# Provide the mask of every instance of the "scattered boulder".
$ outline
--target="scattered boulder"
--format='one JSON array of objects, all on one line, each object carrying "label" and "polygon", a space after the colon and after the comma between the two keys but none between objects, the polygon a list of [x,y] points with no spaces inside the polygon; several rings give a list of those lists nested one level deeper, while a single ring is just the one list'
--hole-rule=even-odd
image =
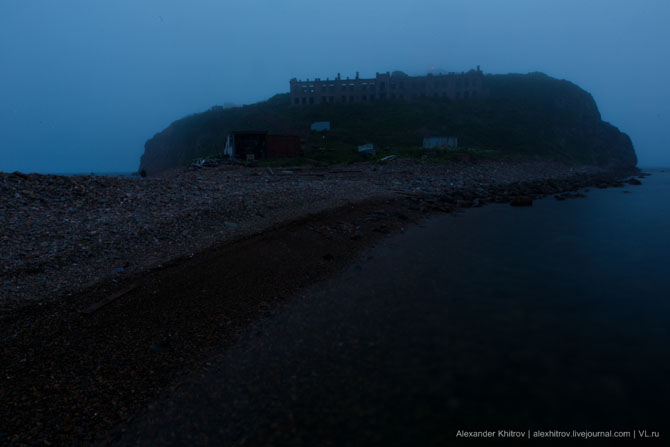
[{"label": "scattered boulder", "polygon": [[361,230],[357,230],[350,238],[352,240],[362,240],[364,236],[364,234]]},{"label": "scattered boulder", "polygon": [[[216,167],[220,165],[222,161],[223,160],[217,159],[201,159],[194,162],[189,165],[188,169],[191,170],[212,167]],[[142,172],[145,169],[141,169]]]},{"label": "scattered boulder", "polygon": [[516,206],[520,207],[525,206],[532,206],[533,202],[533,200],[528,196],[523,195],[519,195],[514,198],[510,203],[511,206]]},{"label": "scattered boulder", "polygon": [[582,198],[586,197],[586,195],[582,193],[576,192],[567,192],[562,194],[560,194],[553,197],[557,200],[562,200],[576,198]]}]

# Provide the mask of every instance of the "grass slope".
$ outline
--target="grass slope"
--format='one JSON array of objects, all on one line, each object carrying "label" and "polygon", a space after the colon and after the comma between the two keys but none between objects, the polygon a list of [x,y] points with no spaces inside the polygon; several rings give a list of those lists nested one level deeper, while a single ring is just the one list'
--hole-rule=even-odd
[{"label": "grass slope", "polygon": [[[265,162],[271,165],[301,164],[306,162],[333,163],[358,159],[355,147],[360,144],[373,143],[382,150],[379,156],[392,153],[415,156],[425,136],[458,136],[460,145],[472,155],[518,155],[562,160],[578,164],[614,164],[635,166],[636,160],[630,139],[613,126],[602,122],[596,105],[591,95],[568,81],[554,79],[541,73],[526,75],[486,75],[485,82],[490,94],[487,99],[452,100],[437,98],[423,98],[412,101],[383,101],[355,104],[322,104],[303,107],[290,107],[289,94],[278,94],[266,101],[244,107],[229,109],[216,108],[178,120],[146,143],[140,167],[152,171],[185,163],[197,157],[214,156],[222,152],[228,134],[235,130],[257,130],[300,135],[305,141],[306,158]],[[309,133],[310,124],[316,121],[330,121],[332,130],[326,133]],[[447,159],[452,156],[432,154],[433,159]]]}]

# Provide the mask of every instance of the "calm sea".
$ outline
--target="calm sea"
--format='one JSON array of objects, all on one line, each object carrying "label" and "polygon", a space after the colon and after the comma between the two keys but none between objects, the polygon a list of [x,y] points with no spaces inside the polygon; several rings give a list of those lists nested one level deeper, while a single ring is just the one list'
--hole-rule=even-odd
[{"label": "calm sea", "polygon": [[[412,351],[408,365],[421,365],[418,378],[446,403],[435,407],[435,422],[449,427],[491,429],[510,427],[535,430],[562,429],[618,430],[670,428],[670,254],[670,170],[650,170],[653,175],[642,180],[644,185],[589,191],[586,198],[559,202],[550,197],[536,202],[532,207],[486,206],[455,216],[438,217],[387,241],[371,252],[372,257],[338,286],[338,296],[355,296],[359,303],[382,298],[390,308],[397,307],[398,319],[378,325],[406,334],[409,340],[404,348]],[[416,377],[416,371],[407,370],[408,377]]]},{"label": "calm sea", "polygon": [[[527,208],[492,205],[437,217],[389,237],[367,251],[357,263],[331,281],[309,288],[256,325],[219,361],[169,408],[196,408],[198,434],[207,433],[210,440],[232,445],[243,439],[260,444],[276,436],[288,444],[299,439],[304,445],[451,445],[458,430],[496,430],[541,431],[655,431],[668,438],[670,390],[670,173],[655,171],[638,186],[589,191],[586,198],[558,201],[548,197]],[[188,418],[169,419],[171,431],[194,430]]]}]

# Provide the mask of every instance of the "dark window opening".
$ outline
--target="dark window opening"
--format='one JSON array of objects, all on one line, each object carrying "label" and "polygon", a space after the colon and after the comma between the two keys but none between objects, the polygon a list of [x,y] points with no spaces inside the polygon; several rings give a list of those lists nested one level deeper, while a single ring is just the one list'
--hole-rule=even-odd
[{"label": "dark window opening", "polygon": [[302,104],[306,104],[306,98],[304,97],[302,97]]}]

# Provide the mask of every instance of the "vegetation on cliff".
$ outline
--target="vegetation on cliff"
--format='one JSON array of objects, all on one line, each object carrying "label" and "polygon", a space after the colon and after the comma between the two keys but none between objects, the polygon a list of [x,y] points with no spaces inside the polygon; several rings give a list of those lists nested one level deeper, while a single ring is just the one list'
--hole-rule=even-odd
[{"label": "vegetation on cliff", "polygon": [[[366,143],[403,152],[419,147],[425,136],[457,136],[461,147],[486,153],[509,154],[558,160],[579,164],[632,167],[637,161],[630,138],[610,124],[602,121],[597,106],[589,93],[568,81],[555,79],[540,73],[527,74],[487,75],[484,80],[490,95],[486,99],[452,100],[437,98],[424,98],[412,101],[383,101],[353,104],[327,104],[302,107],[290,107],[288,94],[278,94],[266,101],[242,107],[226,109],[218,107],[178,120],[146,142],[139,169],[151,174],[186,163],[194,158],[212,156],[222,152],[228,135],[235,130],[266,130],[277,133],[298,134],[307,141],[306,148],[325,147],[352,153],[356,145]],[[310,124],[316,121],[331,121],[332,129],[325,138],[321,134],[309,133]]]}]

